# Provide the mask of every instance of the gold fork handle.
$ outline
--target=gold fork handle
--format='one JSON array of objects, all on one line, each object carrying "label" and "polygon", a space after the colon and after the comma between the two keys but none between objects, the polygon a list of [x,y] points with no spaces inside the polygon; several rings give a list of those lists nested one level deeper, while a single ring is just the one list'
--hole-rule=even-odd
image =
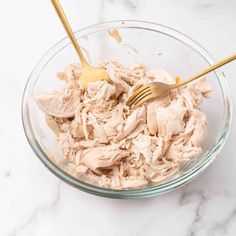
[{"label": "gold fork handle", "polygon": [[222,60],[217,63],[212,65],[206,69],[200,72],[186,80],[181,83],[174,88],[177,88],[181,86],[185,85],[190,82],[196,79],[197,79],[202,76],[207,74],[212,71],[230,62],[236,59],[236,54],[233,54],[233,55],[226,58]]},{"label": "gold fork handle", "polygon": [[68,35],[71,40],[74,47],[77,52],[83,66],[84,67],[89,65],[84,56],[79,46],[74,34],[70,25],[67,18],[66,17],[62,7],[59,1],[57,0],[51,0],[54,7],[65,29]]}]

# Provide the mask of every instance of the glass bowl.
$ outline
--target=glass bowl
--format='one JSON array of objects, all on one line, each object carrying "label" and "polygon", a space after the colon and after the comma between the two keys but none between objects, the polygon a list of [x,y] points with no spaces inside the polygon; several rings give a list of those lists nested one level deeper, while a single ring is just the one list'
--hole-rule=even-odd
[{"label": "glass bowl", "polygon": [[[170,178],[156,185],[150,185],[140,189],[132,189],[118,190],[99,187],[82,177],[78,178],[74,172],[61,156],[58,150],[55,137],[51,130],[47,126],[42,112],[37,106],[33,98],[34,91],[50,91],[63,87],[63,83],[56,79],[56,72],[63,70],[69,63],[78,62],[77,56],[68,38],[64,38],[47,52],[40,60],[30,76],[25,88],[22,105],[22,116],[25,133],[30,145],[36,154],[49,170],[64,181],[81,190],[94,194],[106,197],[117,198],[141,198],[156,195],[170,191],[189,182],[205,169],[213,160],[223,147],[229,132],[232,114],[232,107],[230,94],[227,81],[223,74],[219,71],[211,73],[207,77],[213,88],[213,97],[204,102],[201,108],[206,114],[208,118],[208,135],[203,147],[203,152],[199,158],[195,161],[183,166],[179,172]],[[154,68],[163,68],[175,76],[178,75],[182,78],[186,78],[214,63],[214,59],[196,42],[187,36],[177,31],[165,26],[149,22],[137,21],[112,21],[91,26],[80,30],[75,33],[77,39],[87,55],[89,62],[95,65],[102,59],[110,59],[117,60],[126,65],[137,63],[145,64],[149,69]],[[108,34],[108,29],[117,28],[122,38],[122,42],[119,43]]]}]

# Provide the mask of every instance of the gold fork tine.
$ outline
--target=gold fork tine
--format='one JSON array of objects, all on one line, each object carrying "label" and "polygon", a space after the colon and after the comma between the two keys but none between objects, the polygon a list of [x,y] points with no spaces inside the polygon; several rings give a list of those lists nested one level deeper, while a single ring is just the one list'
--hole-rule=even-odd
[{"label": "gold fork tine", "polygon": [[151,90],[144,90],[143,92],[139,93],[139,95],[134,98],[129,104],[129,106],[131,106],[136,103],[140,100],[140,98],[144,97],[152,93]]},{"label": "gold fork tine", "polygon": [[132,109],[135,109],[142,105],[146,102],[150,100],[151,100],[151,99],[156,97],[155,94],[150,93],[150,94],[141,98],[134,104],[134,108]]},{"label": "gold fork tine", "polygon": [[139,93],[145,90],[150,89],[150,86],[148,85],[144,85],[142,86],[138,89],[134,91],[133,95],[128,99],[127,104],[131,103],[133,99],[137,98],[135,97],[139,95]]},{"label": "gold fork tine", "polygon": [[138,97],[135,101],[136,102],[131,103],[133,104],[129,106],[131,107],[136,104],[141,100],[152,94],[150,91],[149,93],[145,94],[142,96]]}]

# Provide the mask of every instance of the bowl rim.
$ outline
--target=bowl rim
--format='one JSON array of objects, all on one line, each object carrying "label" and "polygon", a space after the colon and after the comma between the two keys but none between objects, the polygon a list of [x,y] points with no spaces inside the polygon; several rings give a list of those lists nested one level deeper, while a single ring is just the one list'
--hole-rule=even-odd
[{"label": "bowl rim", "polygon": [[[73,186],[86,192],[105,197],[116,198],[142,198],[161,194],[175,189],[189,182],[198,175],[212,162],[223,147],[228,137],[232,120],[232,115],[233,109],[231,96],[228,84],[224,74],[217,71],[214,72],[220,85],[224,101],[224,124],[218,133],[217,142],[205,153],[204,160],[192,167],[181,176],[162,184],[141,189],[136,189],[120,190],[104,188],[87,183],[76,178],[66,172],[59,167],[49,158],[36,139],[30,122],[26,96],[32,86],[36,83],[37,79],[35,81],[31,81],[38,68],[43,62],[44,66],[57,54],[53,54],[45,63],[44,61],[48,56],[52,52],[63,43],[70,44],[68,37],[65,37],[53,46],[43,55],[35,66],[28,79],[24,89],[22,101],[22,121],[25,134],[29,144],[38,157],[49,170],[62,180]],[[180,41],[195,51],[210,65],[215,62],[214,58],[210,55],[208,51],[202,47],[199,43],[192,39],[188,36],[170,27],[152,22],[137,20],[116,20],[112,21],[108,21],[85,27],[79,30],[75,31],[77,38],[82,37],[78,35],[88,31],[95,33],[97,29],[107,30],[113,28],[137,28],[154,31],[165,34]],[[60,51],[56,49],[56,53]],[[85,33],[87,36],[89,33]]]}]

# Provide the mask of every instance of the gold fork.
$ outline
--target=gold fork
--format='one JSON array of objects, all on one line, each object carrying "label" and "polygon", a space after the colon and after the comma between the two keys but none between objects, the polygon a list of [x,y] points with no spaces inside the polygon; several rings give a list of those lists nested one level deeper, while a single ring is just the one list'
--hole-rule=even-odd
[{"label": "gold fork", "polygon": [[138,89],[134,91],[133,95],[128,99],[127,104],[130,107],[132,107],[132,110],[135,109],[140,106],[144,103],[150,100],[167,95],[170,90],[178,88],[185,85],[214,70],[236,59],[236,54],[233,55],[228,57],[222,60],[217,63],[212,65],[206,69],[198,73],[187,80],[184,81],[178,84],[167,84],[160,82],[154,82],[144,85]]},{"label": "gold fork", "polygon": [[97,81],[102,80],[110,81],[110,79],[108,75],[105,70],[101,68],[97,68],[90,65],[89,65],[84,56],[80,48],[73,32],[70,25],[60,4],[58,0],[51,0],[54,7],[68,35],[71,40],[74,47],[81,61],[83,68],[82,74],[81,74],[80,78],[79,78],[84,88],[87,89],[88,83]]}]

